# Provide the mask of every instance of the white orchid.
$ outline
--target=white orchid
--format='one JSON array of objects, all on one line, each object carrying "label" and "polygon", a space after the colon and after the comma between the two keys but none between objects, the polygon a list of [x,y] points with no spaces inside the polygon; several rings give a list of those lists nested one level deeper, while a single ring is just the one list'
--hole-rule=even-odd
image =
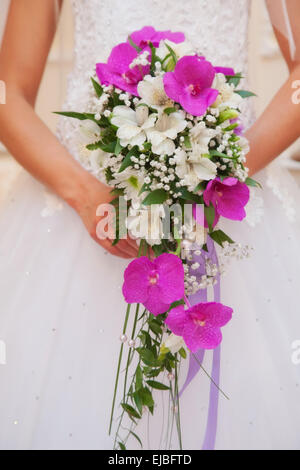
[{"label": "white orchid", "polygon": [[[203,157],[198,153],[196,159],[196,154],[191,153],[193,159],[190,159],[189,154],[182,150],[182,151],[176,153],[174,158],[176,163],[176,167],[175,171],[178,177],[187,185],[189,190],[193,191],[198,184],[203,181],[208,181],[215,178],[217,174],[217,167],[209,158]],[[193,150],[196,152],[196,149]]]},{"label": "white orchid", "polygon": [[183,131],[187,127],[187,122],[184,118],[184,114],[181,112],[175,112],[169,115],[164,113],[158,117],[156,122],[154,126],[147,130],[147,139],[151,142],[152,146],[152,150],[154,154],[161,155],[166,155],[170,156],[174,154],[176,148],[174,141],[179,133]]},{"label": "white orchid", "polygon": [[159,47],[156,51],[157,56],[161,59],[164,59],[170,52],[168,48],[167,49],[167,45],[173,50],[178,60],[184,56],[188,56],[195,55],[196,53],[191,43],[187,41],[186,41],[179,43],[175,43],[167,39],[165,40],[160,42],[160,46]]},{"label": "white orchid", "polygon": [[154,125],[156,115],[154,114],[149,115],[149,110],[147,106],[139,106],[134,110],[126,106],[116,106],[113,110],[113,116],[111,120],[112,124],[118,127],[117,136],[120,140],[121,147],[125,147],[129,145],[136,146],[134,145],[141,146],[146,140],[146,130]]},{"label": "white orchid", "polygon": [[213,106],[214,107],[225,108],[229,107],[235,109],[239,107],[242,101],[241,96],[234,91],[234,85],[227,84],[225,75],[221,73],[217,73],[214,80],[212,88],[219,90],[219,94]]},{"label": "white orchid", "polygon": [[207,154],[209,151],[209,143],[214,136],[215,138],[216,132],[217,134],[216,130],[207,128],[205,124],[206,123],[202,121],[197,124],[191,129],[189,134],[192,145],[200,155]]},{"label": "white orchid", "polygon": [[161,76],[153,77],[147,74],[138,86],[138,93],[141,98],[142,102],[155,109],[162,111],[166,108],[174,106],[174,102],[166,95],[163,82],[163,78]]}]

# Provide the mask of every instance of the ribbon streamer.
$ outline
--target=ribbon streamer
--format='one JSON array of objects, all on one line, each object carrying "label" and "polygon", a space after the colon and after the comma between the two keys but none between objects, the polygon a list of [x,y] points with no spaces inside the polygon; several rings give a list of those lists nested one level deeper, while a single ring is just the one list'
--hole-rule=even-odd
[{"label": "ribbon streamer", "polygon": [[[207,422],[204,441],[202,448],[202,450],[214,450],[217,430],[218,410],[219,395],[220,367],[221,346],[215,349],[213,354],[212,375],[212,380],[210,388],[210,393]],[[188,386],[193,380],[200,370],[205,356],[205,350],[200,349],[195,355],[190,355],[189,367],[187,377],[183,386],[179,394],[179,398],[182,395]],[[206,274],[205,260],[207,255],[203,249],[198,257],[194,252],[193,262],[197,261],[200,265],[196,274],[199,279],[202,275]],[[207,289],[200,289],[196,294],[189,296],[188,299],[191,305],[207,301]],[[213,240],[208,237],[207,246],[209,256],[213,263],[219,266],[218,259]],[[214,302],[220,302],[220,275],[218,275],[216,284],[214,287]]]}]

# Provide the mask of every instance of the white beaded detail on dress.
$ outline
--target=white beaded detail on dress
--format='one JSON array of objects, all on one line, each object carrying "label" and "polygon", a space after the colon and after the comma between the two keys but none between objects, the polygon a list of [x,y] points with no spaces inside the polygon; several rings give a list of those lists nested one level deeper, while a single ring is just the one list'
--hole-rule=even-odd
[{"label": "white beaded detail on dress", "polygon": [[[94,72],[96,63],[106,61],[113,46],[125,41],[130,33],[141,28],[146,25],[151,25],[160,30],[170,29],[184,32],[188,40],[194,44],[215,65],[232,67],[247,77],[248,59],[248,24],[251,0],[193,0],[162,0],[125,0],[72,0],[74,12],[75,26],[75,57],[74,68],[69,77],[67,97],[64,106],[64,110],[87,111],[93,95],[93,90],[89,78]],[[58,131],[60,139],[76,159],[79,159],[76,135],[78,131],[79,123],[71,119],[61,118]],[[244,103],[244,124],[247,128],[254,119],[254,112],[250,101]]]}]

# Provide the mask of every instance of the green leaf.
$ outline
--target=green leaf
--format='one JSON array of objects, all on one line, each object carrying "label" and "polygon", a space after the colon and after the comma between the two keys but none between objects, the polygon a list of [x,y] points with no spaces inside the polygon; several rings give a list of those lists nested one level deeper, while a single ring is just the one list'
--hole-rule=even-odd
[{"label": "green leaf", "polygon": [[122,150],[122,146],[120,144],[120,139],[117,139],[116,145],[115,146],[114,153],[115,155],[119,155],[120,154]]},{"label": "green leaf", "polygon": [[217,243],[221,246],[223,247],[223,243],[226,241],[231,244],[235,242],[227,235],[221,230],[217,230],[215,231],[210,233],[209,236]]},{"label": "green leaf", "polygon": [[177,57],[175,52],[166,42],[165,45],[169,51],[169,53],[170,53],[174,63],[174,68],[177,62]]},{"label": "green leaf", "polygon": [[152,366],[156,364],[156,360],[152,351],[148,349],[138,348],[137,349],[143,363],[149,366]]},{"label": "green leaf", "polygon": [[149,386],[155,389],[160,390],[168,390],[171,388],[167,386],[166,385],[156,381],[148,380],[147,383]]},{"label": "green leaf", "polygon": [[200,191],[204,191],[206,189],[207,183],[206,181],[202,181],[194,188],[194,192],[196,193]]},{"label": "green leaf", "polygon": [[150,368],[152,369],[144,375],[147,375],[147,377],[152,378],[156,377],[160,374],[161,370],[162,369],[154,369]]},{"label": "green leaf", "polygon": [[100,149],[108,153],[112,153],[114,154],[116,149],[117,143],[116,141],[112,142],[108,143],[110,144],[105,144],[101,141],[99,141],[92,144],[88,144],[86,147],[87,149],[92,151],[95,150]]},{"label": "green leaf", "polygon": [[131,406],[125,403],[122,403],[121,405],[125,412],[126,412],[132,417],[139,419],[141,419],[141,417],[139,413]]},{"label": "green leaf", "polygon": [[168,198],[168,194],[165,190],[161,189],[157,189],[152,192],[144,199],[142,204],[146,205],[159,204],[163,204]]},{"label": "green leaf", "polygon": [[242,90],[236,90],[235,93],[239,94],[243,99],[255,96],[257,96],[256,94],[250,91]]},{"label": "green leaf", "polygon": [[151,407],[154,405],[154,402],[152,394],[150,390],[146,387],[142,388],[139,393],[140,395],[144,406]]},{"label": "green leaf", "polygon": [[204,211],[205,219],[207,223],[210,230],[212,230],[212,228],[215,218],[215,209],[213,205],[211,203],[209,207],[205,206],[204,209]]},{"label": "green leaf", "polygon": [[93,151],[103,147],[103,145],[102,141],[97,141],[99,142],[94,142],[96,143],[86,145],[86,148],[91,151]]},{"label": "green leaf", "polygon": [[142,449],[143,447],[141,440],[138,436],[137,434],[136,434],[131,430],[129,431],[132,436],[138,441],[141,447]]},{"label": "green leaf", "polygon": [[184,144],[187,149],[191,149],[192,147],[190,139],[191,138],[187,135],[188,136],[185,136],[184,140]]},{"label": "green leaf", "polygon": [[134,43],[130,36],[128,36],[128,41],[133,48],[138,52],[141,52],[142,50],[138,45]]},{"label": "green leaf", "polygon": [[141,415],[142,413],[143,402],[139,391],[133,394],[133,398],[138,410]]},{"label": "green leaf", "polygon": [[148,186],[150,186],[146,183],[145,182],[142,186],[140,191],[139,194],[140,195],[144,192],[148,190]]},{"label": "green leaf", "polygon": [[69,112],[54,112],[54,114],[61,115],[67,117],[76,119],[80,120],[84,120],[89,119],[94,121],[94,115],[85,113],[71,112],[71,111]]},{"label": "green leaf", "polygon": [[234,123],[230,125],[223,130],[226,132],[228,132],[233,130],[237,128],[238,126],[239,128],[239,124],[238,123]]},{"label": "green leaf", "polygon": [[139,336],[141,339],[143,344],[147,346],[148,349],[150,349],[152,345],[152,342],[150,334],[146,330],[142,330],[142,331]]},{"label": "green leaf", "polygon": [[118,443],[121,450],[127,450],[125,446],[122,442],[120,442]]},{"label": "green leaf", "polygon": [[258,187],[262,189],[262,185],[258,182],[255,180],[249,177],[245,180],[246,185],[252,187]]},{"label": "green leaf", "polygon": [[181,193],[181,198],[189,202],[194,202],[198,204],[203,204],[203,199],[198,195],[190,192],[185,188],[181,188],[177,191]]},{"label": "green leaf", "polygon": [[163,253],[164,252],[164,248],[163,248],[162,244],[158,245],[154,245],[152,248],[153,251],[156,257],[157,257]]},{"label": "green leaf", "polygon": [[143,374],[140,365],[138,365],[136,371],[135,384],[135,388],[137,392],[142,386],[143,382]]},{"label": "green leaf", "polygon": [[237,118],[239,116],[239,112],[237,110],[233,109],[225,109],[225,110],[221,112],[218,118],[218,124],[224,123],[224,122],[228,120]]},{"label": "green leaf", "polygon": [[162,331],[161,327],[157,324],[153,322],[149,322],[149,327],[152,332],[156,335],[160,335],[162,332]]},{"label": "green leaf", "polygon": [[123,196],[124,194],[124,189],[122,188],[115,188],[111,190],[110,193],[115,196]]},{"label": "green leaf", "polygon": [[181,300],[173,302],[171,305],[169,310],[173,310],[171,309],[178,307],[176,306],[185,305],[185,303],[183,299],[181,299]]},{"label": "green leaf", "polygon": [[115,141],[108,144],[107,145],[103,144],[100,146],[98,147],[100,148],[104,151],[108,153],[114,153],[115,151],[116,146],[116,142]]},{"label": "green leaf", "polygon": [[237,73],[233,76],[227,75],[226,77],[227,81],[229,84],[233,84],[235,87],[239,85],[240,82],[243,77],[241,73]]},{"label": "green leaf", "polygon": [[156,48],[154,46],[152,42],[149,42],[148,46],[150,47],[151,51],[151,62],[150,69],[151,73],[154,73],[155,69],[155,64],[157,60],[156,52]]},{"label": "green leaf", "polygon": [[209,152],[212,157],[228,158],[230,158],[227,154],[220,152],[216,150],[210,150],[210,152]]},{"label": "green leaf", "polygon": [[169,115],[175,112],[177,112],[177,108],[173,107],[167,107],[169,108],[165,108],[164,111],[165,114]]},{"label": "green leaf", "polygon": [[127,154],[124,159],[119,170],[119,173],[123,171],[128,167],[132,165],[131,157],[135,155],[137,155],[138,149],[137,145],[136,147],[135,145]]},{"label": "green leaf", "polygon": [[101,85],[92,77],[91,76],[91,80],[96,93],[98,98],[100,98],[103,93],[103,89]]},{"label": "green leaf", "polygon": [[182,347],[179,351],[180,356],[184,359],[188,358],[187,357],[187,354],[185,349]]}]

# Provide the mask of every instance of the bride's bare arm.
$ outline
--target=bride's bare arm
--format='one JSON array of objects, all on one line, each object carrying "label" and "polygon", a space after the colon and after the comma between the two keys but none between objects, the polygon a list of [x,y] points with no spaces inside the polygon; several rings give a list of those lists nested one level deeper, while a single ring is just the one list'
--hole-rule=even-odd
[{"label": "bride's bare arm", "polygon": [[[296,140],[300,135],[300,103],[295,98],[296,94],[299,98],[299,93],[295,87],[299,90],[300,78],[300,61],[291,61],[290,52],[288,41],[280,32],[275,29],[276,34],[280,47],[289,69],[289,78],[280,89],[263,113],[248,132],[247,136],[250,141],[251,149],[247,157],[247,165],[252,175],[263,168],[274,159],[278,156]],[[292,0],[289,5],[291,18],[296,20],[296,28],[294,28],[295,42],[300,48],[300,30],[299,26],[300,10],[300,2]]]},{"label": "bride's bare arm", "polygon": [[[39,87],[56,28],[56,17],[55,0],[12,0],[0,55],[0,79],[6,83],[6,105],[0,104],[0,139],[20,164],[39,180],[51,188],[78,212],[89,232],[105,249],[116,255],[124,257],[132,257],[137,255],[136,245],[131,241],[123,240],[114,248],[109,240],[98,240],[96,234],[96,209],[100,203],[108,203],[111,199],[109,189],[84,170],[72,157],[35,113],[34,108]],[[58,3],[61,7],[62,0]]]}]

